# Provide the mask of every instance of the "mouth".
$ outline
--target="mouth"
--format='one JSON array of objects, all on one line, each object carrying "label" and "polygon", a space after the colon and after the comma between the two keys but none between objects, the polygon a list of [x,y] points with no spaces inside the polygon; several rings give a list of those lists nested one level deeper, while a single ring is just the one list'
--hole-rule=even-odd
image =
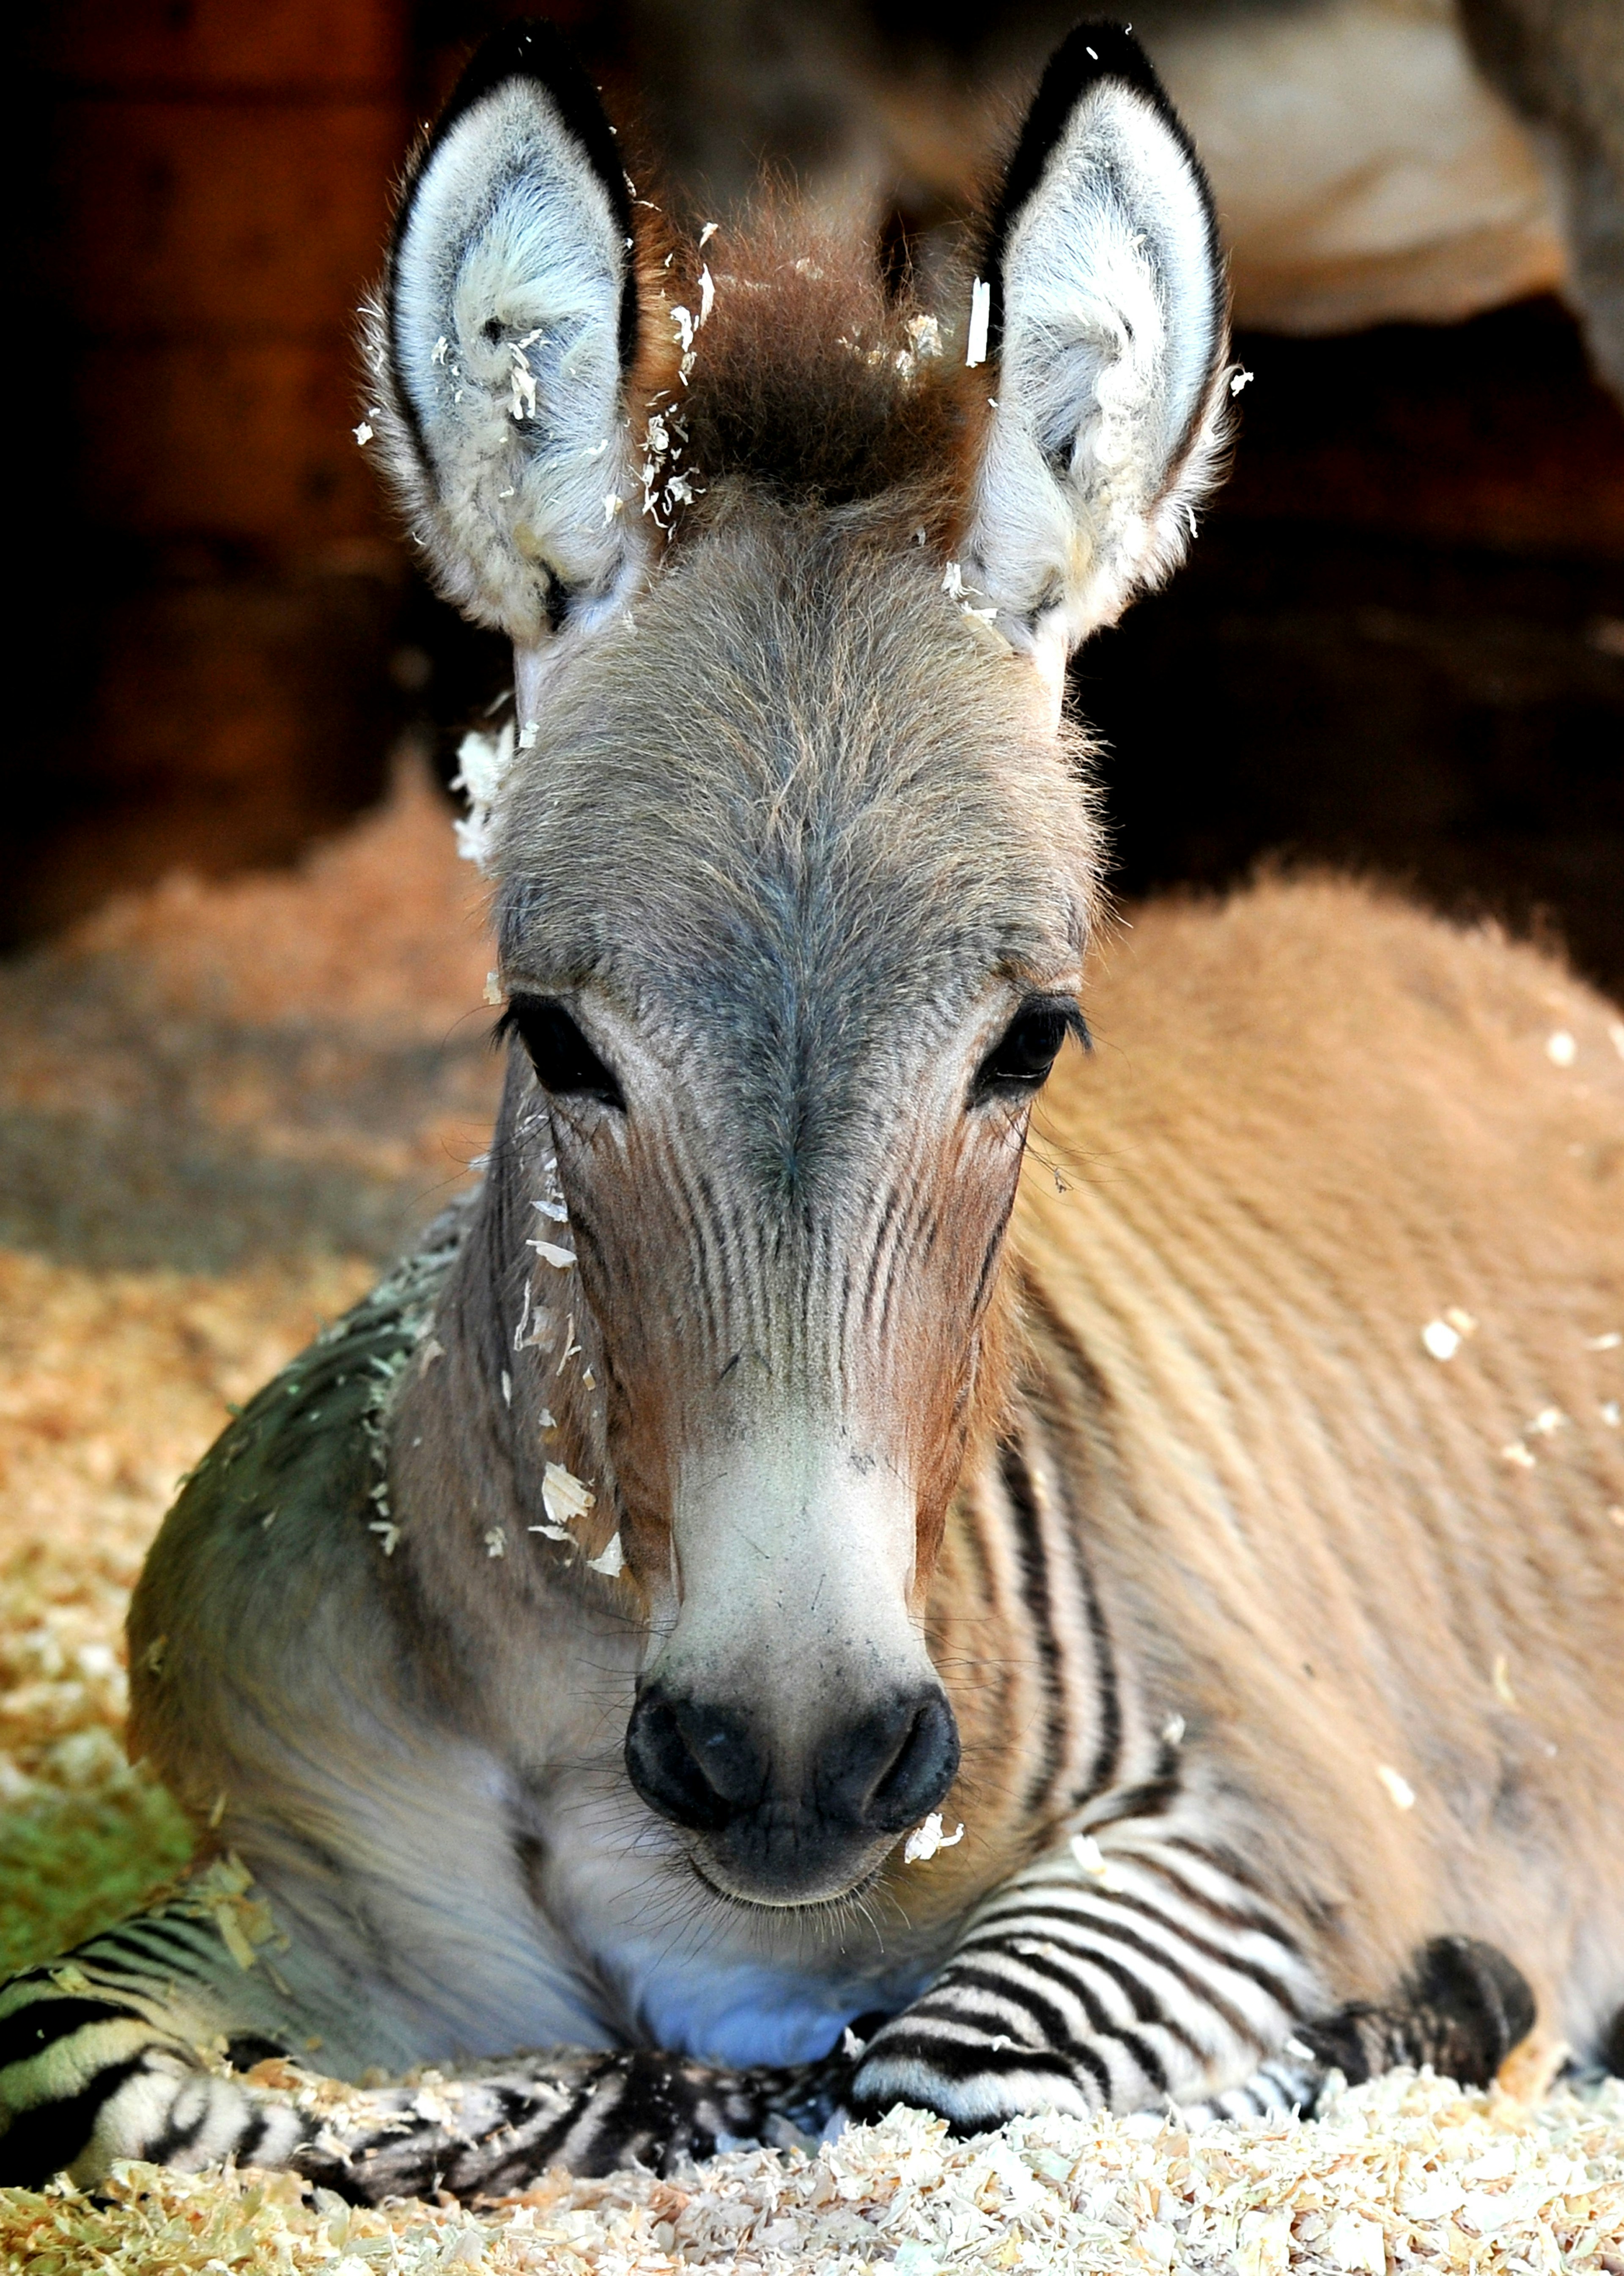
[{"label": "mouth", "polygon": [[892,1842],[853,1878],[832,1889],[822,1889],[811,1893],[782,1893],[732,1888],[723,1883],[692,1848],[687,1853],[687,1862],[696,1880],[711,1894],[739,1913],[779,1922],[796,1916],[821,1923],[844,1918],[850,1910],[860,1907],[878,1888]]}]

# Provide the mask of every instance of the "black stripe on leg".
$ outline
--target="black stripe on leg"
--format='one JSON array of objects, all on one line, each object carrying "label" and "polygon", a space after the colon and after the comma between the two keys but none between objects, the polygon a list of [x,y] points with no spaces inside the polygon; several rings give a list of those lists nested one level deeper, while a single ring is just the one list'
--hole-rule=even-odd
[{"label": "black stripe on leg", "polygon": [[146,2063],[144,2053],[104,2068],[79,2095],[42,2105],[17,2117],[0,2138],[0,2186],[36,2189],[73,2162],[88,2144],[103,2105]]},{"label": "black stripe on leg", "polygon": [[[1301,2012],[1295,1997],[1276,1970],[1261,1961],[1215,1942],[1142,1895],[1125,1888],[1114,1888],[1107,1897],[1077,1886],[1072,1893],[1075,1900],[1072,1907],[1061,1907],[1051,1900],[1042,1907],[1022,1908],[1069,1917],[1098,1934],[1115,1938],[1158,1957],[1158,1949],[1136,1936],[1122,1916],[1126,1913],[1154,1924],[1190,1954],[1199,1955],[1226,1972],[1248,1979],[1258,1986],[1288,2015],[1296,2016]],[[1165,1958],[1163,1963],[1180,1972],[1172,1961]]]},{"label": "black stripe on leg", "polygon": [[81,2029],[112,2022],[144,2021],[129,2008],[80,1997],[64,1996],[37,2000],[0,2020],[0,2074],[17,2064],[32,2060]]},{"label": "black stripe on leg", "polygon": [[[1033,1904],[1023,1908],[1018,1923],[1010,1923],[1012,1932],[1032,1933],[1028,1923],[1042,1923],[1039,1932],[1049,1935],[1062,1949],[1071,1948],[1093,1964],[1102,1964],[1101,1944],[1136,1953],[1190,1992],[1195,2003],[1218,2016],[1241,2043],[1262,2046],[1258,2030],[1223,1995],[1175,1956],[1119,1921],[1099,1918],[1069,1908]],[[1146,1999],[1152,1995],[1143,1987]]]},{"label": "black stripe on leg", "polygon": [[[1002,2048],[983,2042],[899,2030],[894,2037],[891,2032],[874,2048],[870,2060],[876,2066],[901,2060],[931,2070],[949,2084],[960,2085],[978,2074],[994,2076],[1026,2070],[1073,2083],[1079,2069],[1086,2069],[1096,2080],[1104,2100],[1109,2103],[1110,2083],[1107,2067],[1092,2050],[1080,2048],[1071,2056],[1052,2049],[1022,2047],[1013,2043]],[[861,2070],[858,2073],[858,2092],[861,2094]]]},{"label": "black stripe on leg", "polygon": [[1219,1926],[1264,1936],[1295,1955],[1301,1956],[1301,1942],[1279,1919],[1256,1908],[1220,1900],[1204,1891],[1158,1855],[1136,1849],[1128,1853],[1134,1865],[1165,1883],[1180,1900],[1203,1913]]},{"label": "black stripe on leg", "polygon": [[233,2155],[239,2166],[254,2164],[254,2155],[268,2131],[268,2115],[262,2109],[255,2109],[235,2144]]},{"label": "black stripe on leg", "polygon": [[[1166,2014],[1152,1992],[1126,1963],[1109,1952],[1065,1944],[1058,1938],[1052,1939],[1055,1951],[1080,1970],[1089,1969],[1113,1981],[1129,2001],[1136,2022],[1160,2027],[1199,2060],[1204,2052],[1190,2031],[1175,2017]],[[1050,1962],[1043,1954],[1027,1954],[1013,1938],[1009,1949],[1031,1966],[1049,1965],[1059,1968],[1059,1961]],[[1079,1976],[1079,1996],[1092,1997]]]},{"label": "black stripe on leg", "polygon": [[[960,1992],[983,1992],[1003,2009],[1019,2011],[1028,2024],[1036,2025],[1050,2047],[1071,2047],[1075,2037],[1063,2011],[1043,1992],[1004,1976],[991,1968],[957,1964],[937,1986],[927,1992],[910,2012],[911,2015],[956,2020],[956,2001]],[[965,2020],[978,2030],[985,2025],[972,2005]]]},{"label": "black stripe on leg", "polygon": [[180,2151],[191,2148],[203,2129],[209,2113],[209,2097],[205,2091],[197,2115],[185,2125],[178,2124],[172,2116],[162,2129],[143,2146],[143,2156],[146,2161],[160,2165],[168,2163]]},{"label": "black stripe on leg", "polygon": [[[1157,2091],[1166,2091],[1169,2082],[1161,2059],[1137,2029],[1111,2022],[1091,1991],[1073,1970],[1044,1954],[1010,1948],[1011,1963],[1047,1978],[1071,1993],[1088,2017],[1094,2037],[1112,2040],[1122,2045]],[[1140,2021],[1154,2020],[1193,2052],[1197,2052],[1188,2034],[1175,2026],[1166,2025],[1158,2013],[1150,2017],[1142,2015]]]},{"label": "black stripe on leg", "polygon": [[156,1961],[168,1971],[183,1974],[197,1981],[209,1981],[207,1970],[201,1965],[200,1946],[205,1939],[178,1923],[138,1918],[97,1938],[80,1957],[95,1964],[106,1948],[140,1954],[149,1965]]}]

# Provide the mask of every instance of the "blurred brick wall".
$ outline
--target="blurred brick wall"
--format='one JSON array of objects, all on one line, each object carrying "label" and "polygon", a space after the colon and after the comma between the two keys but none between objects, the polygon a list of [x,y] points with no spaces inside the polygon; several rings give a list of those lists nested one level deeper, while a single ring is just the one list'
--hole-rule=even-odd
[{"label": "blurred brick wall", "polygon": [[353,309],[380,262],[390,187],[409,138],[410,22],[404,0],[60,0],[34,11],[25,41],[33,84],[23,122],[34,210],[22,286],[41,412],[19,480],[40,571],[22,603],[28,680],[5,807],[17,865],[3,921],[12,938],[35,931],[178,861],[210,871],[283,858],[376,792],[395,710],[388,665],[406,568],[354,440]]}]

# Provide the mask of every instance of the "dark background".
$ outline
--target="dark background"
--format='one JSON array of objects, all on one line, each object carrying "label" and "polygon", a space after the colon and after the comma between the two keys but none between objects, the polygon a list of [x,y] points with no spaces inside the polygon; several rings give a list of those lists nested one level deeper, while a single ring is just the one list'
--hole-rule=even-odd
[{"label": "dark background", "polygon": [[[27,943],[180,864],[209,876],[285,861],[379,797],[390,749],[409,723],[430,725],[442,747],[504,673],[501,647],[461,627],[416,580],[350,430],[359,415],[352,313],[379,265],[391,178],[474,39],[506,10],[439,0],[65,0],[29,11],[18,133],[33,201],[11,365],[31,415],[16,421],[19,668],[14,674],[1,946]],[[1624,990],[1624,415],[1588,375],[1575,328],[1556,301],[1532,301],[1449,328],[1393,327],[1339,340],[1240,339],[1254,382],[1242,395],[1236,467],[1182,575],[1078,659],[1078,699],[1106,738],[1121,891],[1239,877],[1264,854],[1333,859],[1400,878],[1447,909],[1493,912],[1566,940],[1581,970]],[[573,0],[542,10],[570,32],[635,146],[640,82],[660,65],[618,6]]]}]

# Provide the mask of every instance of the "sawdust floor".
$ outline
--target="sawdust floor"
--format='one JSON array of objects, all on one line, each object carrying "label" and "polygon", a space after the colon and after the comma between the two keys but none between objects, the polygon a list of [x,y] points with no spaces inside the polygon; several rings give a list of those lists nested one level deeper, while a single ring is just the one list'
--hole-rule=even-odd
[{"label": "sawdust floor", "polygon": [[[368,1284],[378,1261],[465,1178],[493,1105],[478,899],[454,861],[438,795],[407,767],[389,805],[293,875],[206,889],[172,879],[0,974],[0,1972],[63,1948],[118,1916],[186,1861],[186,1829],[161,1788],[124,1760],[122,1619],[130,1586],[175,1484],[239,1401]],[[34,2272],[540,2270],[666,2271],[702,2263],[781,2276],[801,2271],[1231,2270],[1264,2276],[1300,2270],[1624,2272],[1624,2086],[1525,2102],[1400,2077],[1348,2095],[1320,2121],[1185,2132],[1157,2119],[1029,2121],[966,2145],[915,2113],[846,2136],[812,2158],[733,2152],[673,2183],[635,2174],[595,2183],[550,2176],[521,2198],[479,2215],[448,2204],[355,2212],[282,2176],[184,2178],[133,2166],[95,2201],[68,2189],[0,2192],[0,2266]]]}]

